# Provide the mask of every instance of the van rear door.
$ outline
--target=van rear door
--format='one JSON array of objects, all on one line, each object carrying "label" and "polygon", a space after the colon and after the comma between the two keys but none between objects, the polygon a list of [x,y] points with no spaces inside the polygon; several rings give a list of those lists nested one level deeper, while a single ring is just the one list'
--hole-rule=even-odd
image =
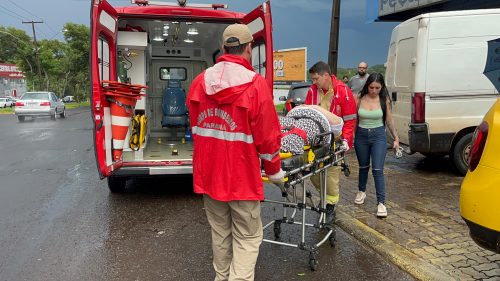
[{"label": "van rear door", "polygon": [[[418,27],[419,19],[413,21],[403,23],[397,26],[393,31],[389,48],[386,73],[387,86],[393,103],[393,116],[395,125],[398,132],[401,143],[409,145],[409,139],[408,135],[409,125],[411,121],[412,105],[412,95],[415,90],[416,71],[415,71],[417,59],[417,43]],[[422,63],[425,61],[422,59]]]},{"label": "van rear door", "polygon": [[273,70],[272,66],[273,60],[272,29],[272,23],[270,3],[269,0],[260,5],[255,9],[244,16],[242,22],[247,25],[253,34],[254,40],[252,47],[252,65],[255,71],[263,76],[266,80],[272,93],[273,83]]},{"label": "van rear door", "polygon": [[94,147],[99,174],[101,178],[108,176],[111,171],[115,168],[112,164],[111,147],[111,125],[109,104],[105,99],[101,84],[102,80],[116,80],[116,45],[117,23],[117,11],[105,0],[93,0],[91,11],[91,49],[90,53],[91,79],[92,90],[91,95],[91,112],[94,123]]}]

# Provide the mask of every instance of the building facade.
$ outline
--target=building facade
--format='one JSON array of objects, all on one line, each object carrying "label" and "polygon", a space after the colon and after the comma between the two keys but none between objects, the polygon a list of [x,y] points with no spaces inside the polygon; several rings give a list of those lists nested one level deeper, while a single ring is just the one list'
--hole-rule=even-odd
[{"label": "building facade", "polygon": [[15,64],[0,63],[0,96],[6,96],[19,97],[27,91],[26,78],[23,72],[19,70]]}]

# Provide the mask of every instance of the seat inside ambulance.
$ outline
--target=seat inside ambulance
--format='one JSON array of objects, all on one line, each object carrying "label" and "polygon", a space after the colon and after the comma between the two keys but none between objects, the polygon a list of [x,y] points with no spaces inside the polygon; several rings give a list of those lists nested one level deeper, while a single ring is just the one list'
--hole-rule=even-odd
[{"label": "seat inside ambulance", "polygon": [[162,104],[163,117],[161,123],[163,127],[174,126],[187,126],[187,116],[186,99],[186,95],[185,91],[181,87],[181,82],[177,80],[168,80],[168,86],[163,93]]}]

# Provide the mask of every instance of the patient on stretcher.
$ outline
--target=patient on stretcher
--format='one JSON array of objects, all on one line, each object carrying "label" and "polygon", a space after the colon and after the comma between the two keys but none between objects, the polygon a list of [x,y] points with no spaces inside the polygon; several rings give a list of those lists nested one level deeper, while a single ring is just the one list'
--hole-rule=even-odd
[{"label": "patient on stretcher", "polygon": [[[308,146],[311,145],[316,135],[327,132],[332,132],[334,137],[338,137],[341,133],[343,125],[343,120],[334,114],[316,105],[303,105],[292,109],[285,117],[280,118],[280,122],[282,133],[281,148],[281,152],[289,152],[294,155],[303,154],[304,152],[304,146]],[[323,137],[319,145],[329,144],[332,142],[331,135]]]}]

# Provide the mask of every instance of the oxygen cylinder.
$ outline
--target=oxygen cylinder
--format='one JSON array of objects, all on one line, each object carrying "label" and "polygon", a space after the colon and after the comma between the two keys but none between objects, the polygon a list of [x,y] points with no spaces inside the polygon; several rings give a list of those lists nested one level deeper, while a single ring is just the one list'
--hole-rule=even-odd
[{"label": "oxygen cylinder", "polygon": [[118,65],[117,69],[118,73],[118,78],[119,82],[125,83],[129,83],[128,73],[127,68],[125,61],[121,60],[119,62],[118,60]]}]

